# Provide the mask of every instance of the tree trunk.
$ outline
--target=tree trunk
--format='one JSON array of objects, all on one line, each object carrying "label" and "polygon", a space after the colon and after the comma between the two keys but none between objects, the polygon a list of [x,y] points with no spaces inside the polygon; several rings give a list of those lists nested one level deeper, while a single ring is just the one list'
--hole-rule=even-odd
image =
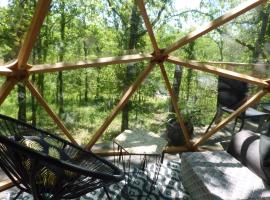
[{"label": "tree trunk", "polygon": [[[133,50],[134,50],[138,41],[138,31],[140,23],[140,16],[138,12],[136,3],[135,2],[132,9],[132,13],[130,21],[131,26],[130,28],[130,32],[128,49],[132,51]],[[129,114],[131,107],[131,100],[129,100],[122,110],[122,118],[121,131],[123,131],[129,128]],[[124,79],[124,90],[122,91],[126,91],[129,86],[131,82],[134,78],[133,76],[133,72],[134,64],[128,64],[126,70],[126,76]]]},{"label": "tree trunk", "polygon": [[97,72],[96,83],[96,89],[95,98],[97,101],[100,97],[100,83],[101,85],[100,80],[100,68],[97,68]]},{"label": "tree trunk", "polygon": [[18,86],[18,105],[19,103],[18,118],[19,120],[26,121],[26,89],[24,85],[25,84],[19,83]]},{"label": "tree trunk", "polygon": [[261,9],[260,13],[261,23],[261,28],[259,33],[258,34],[258,39],[257,39],[253,53],[252,59],[253,63],[257,63],[259,61],[260,53],[262,52],[264,41],[265,43],[265,37],[267,29],[267,27],[269,19],[269,11],[270,7],[268,4],[267,9]]},{"label": "tree trunk", "polygon": [[[61,1],[60,6],[61,17],[60,24],[60,30],[61,40],[60,49],[59,60],[60,62],[64,61],[65,47],[65,28],[66,24],[65,9],[65,1]],[[58,75],[57,83],[59,84],[58,87],[59,87],[58,89],[59,95],[58,93],[59,107],[59,115],[61,116],[64,112],[64,92],[63,87],[64,89],[63,76],[63,72],[59,72]]]},{"label": "tree trunk", "polygon": [[[173,83],[173,87],[172,87],[174,95],[175,95],[177,101],[178,101],[180,93],[181,83],[182,78],[183,70],[179,65],[176,65],[175,67]],[[175,112],[172,102],[171,103],[169,107],[169,111],[170,113],[168,117],[169,119],[175,117]]]},{"label": "tree trunk", "polygon": [[[36,110],[37,112],[37,107],[35,98],[32,94],[31,96],[31,103],[32,115],[31,119],[32,117],[32,125],[35,126],[36,126],[37,113]],[[36,79],[36,77],[34,73],[32,76],[32,83],[35,83]]]},{"label": "tree trunk", "polygon": [[[187,79],[186,78],[187,84],[187,88],[186,101],[190,101],[189,100],[191,89],[191,85],[193,74],[193,69],[186,69],[188,70]],[[195,58],[194,53],[195,42],[191,42],[188,46],[186,50],[188,59],[191,60]]]},{"label": "tree trunk", "polygon": [[59,91],[58,91],[59,93],[59,115],[61,116],[64,112],[64,104],[63,89],[63,74],[64,73],[60,72],[58,74],[58,79],[59,89],[58,87]]},{"label": "tree trunk", "polygon": [[89,86],[88,79],[88,75],[86,71],[85,78],[85,84],[84,97],[84,101],[87,102],[88,100],[88,90]]}]

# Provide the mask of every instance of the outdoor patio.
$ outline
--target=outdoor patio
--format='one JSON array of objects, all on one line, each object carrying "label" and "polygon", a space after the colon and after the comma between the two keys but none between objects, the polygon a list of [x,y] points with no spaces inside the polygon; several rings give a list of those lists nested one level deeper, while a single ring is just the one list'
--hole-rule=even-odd
[{"label": "outdoor patio", "polygon": [[[144,172],[138,169],[142,158],[141,156],[133,155],[131,157],[131,166],[129,184],[127,184],[127,179],[117,184],[111,185],[109,188],[109,192],[112,199],[178,199],[191,199],[190,195],[186,191],[182,183],[180,169],[181,171],[181,154],[168,154],[166,153],[162,164],[160,170],[157,181],[152,190],[150,190],[151,184],[153,180],[156,165],[155,163],[155,159],[149,157],[147,168]],[[208,140],[208,142],[202,147],[208,150],[219,151],[224,150],[227,146],[233,133],[232,132],[233,123],[231,123],[224,128]],[[108,199],[103,189],[99,189],[76,199],[80,200]],[[15,197],[18,191],[15,187],[13,187],[0,193],[0,200],[9,200]],[[113,147],[113,144],[96,144],[93,151],[102,149],[105,150]],[[206,127],[196,127],[194,133],[194,137],[200,137],[205,131]],[[257,125],[249,121],[245,125],[244,129],[256,131]],[[33,199],[31,195],[25,193],[18,199],[23,200],[31,200]],[[117,164],[117,157],[112,155],[111,157],[107,157],[107,159]],[[269,125],[269,122],[264,125],[262,134],[266,134]],[[1,173],[1,181],[6,180],[5,174]],[[219,178],[220,184],[224,181],[220,176]],[[122,165],[118,163],[119,167]]]}]

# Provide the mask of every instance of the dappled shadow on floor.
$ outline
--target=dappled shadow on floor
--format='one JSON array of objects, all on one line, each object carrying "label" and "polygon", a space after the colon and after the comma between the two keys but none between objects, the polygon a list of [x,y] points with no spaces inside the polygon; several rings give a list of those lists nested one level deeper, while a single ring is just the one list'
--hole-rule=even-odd
[{"label": "dappled shadow on floor", "polygon": [[[188,196],[185,192],[183,187],[181,183],[180,174],[180,167],[181,163],[177,161],[167,162],[166,160],[161,166],[157,181],[153,183],[156,166],[155,164],[150,162],[147,166],[146,170],[142,171],[137,168],[132,167],[130,174],[129,181],[127,179],[117,184],[110,186],[108,190],[111,198],[118,200],[128,200],[147,199],[151,200],[160,199],[168,200],[181,199],[188,199]],[[76,198],[76,200],[97,200],[95,199],[103,200],[108,199],[103,189],[98,189],[79,198]],[[5,192],[5,196],[6,200],[12,199],[18,191],[15,187]],[[18,199],[20,200],[32,200],[32,196],[28,194],[24,193],[23,196]],[[4,197],[0,199],[4,200]],[[153,187],[151,191],[151,186]]]},{"label": "dappled shadow on floor", "polygon": [[191,153],[183,154],[181,164],[182,168],[181,169],[182,182],[185,187],[186,191],[190,192],[192,198],[197,199],[226,199],[230,196],[230,199],[258,199],[262,196],[264,191],[268,190],[265,186],[262,180],[256,175],[227,153],[225,152],[195,152]]}]

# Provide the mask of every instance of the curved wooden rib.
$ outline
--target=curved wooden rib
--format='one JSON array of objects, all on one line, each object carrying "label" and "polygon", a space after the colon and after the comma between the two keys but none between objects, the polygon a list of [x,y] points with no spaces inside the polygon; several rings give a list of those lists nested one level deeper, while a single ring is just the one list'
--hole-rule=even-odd
[{"label": "curved wooden rib", "polygon": [[46,102],[38,91],[34,86],[29,80],[26,80],[25,83],[26,86],[32,94],[37,100],[39,103],[46,111],[49,115],[59,127],[63,132],[69,139],[73,144],[77,144],[78,145],[74,138],[72,136],[67,129],[60,119],[52,110]]},{"label": "curved wooden rib", "polygon": [[134,93],[146,78],[155,66],[155,63],[151,62],[150,62],[149,66],[143,71],[137,79],[129,88],[118,103],[117,105],[113,110],[111,114],[107,117],[105,121],[100,128],[99,128],[90,141],[86,146],[85,149],[90,150],[104,132],[114,119],[122,108],[123,108]]},{"label": "curved wooden rib", "polygon": [[81,61],[74,63],[63,63],[49,64],[35,65],[30,69],[29,70],[30,73],[37,73],[54,72],[66,70],[70,70],[82,68],[92,67],[96,67],[110,65],[118,64],[131,63],[138,62],[146,60],[150,60],[154,57],[150,54],[135,54],[133,55],[128,55],[117,57],[110,57],[102,58],[86,61]]},{"label": "curved wooden rib", "polygon": [[252,9],[265,2],[267,1],[265,0],[252,0],[247,2],[246,2],[235,8],[230,11],[222,16],[218,18],[206,25],[190,33],[178,41],[167,48],[165,49],[164,54],[166,55],[189,43],[202,36],[206,34],[224,24],[228,22],[246,12]]},{"label": "curved wooden rib", "polygon": [[0,66],[0,75],[3,76],[7,76],[11,74],[12,74],[12,70],[11,70],[8,68],[4,66]]},{"label": "curved wooden rib", "polygon": [[147,29],[150,39],[156,55],[160,55],[160,51],[158,47],[158,46],[153,30],[153,28],[150,22],[147,12],[145,8],[145,5],[144,0],[137,0],[137,4],[140,9],[142,17],[143,17],[145,25]]},{"label": "curved wooden rib", "polygon": [[11,78],[7,79],[0,89],[0,107],[1,105],[9,94],[10,92],[13,88],[17,82],[17,80]]},{"label": "curved wooden rib", "polygon": [[33,17],[32,20],[29,30],[23,43],[18,56],[18,68],[25,68],[25,66],[28,60],[33,47],[35,43],[37,37],[39,33],[44,20],[50,7],[51,0],[39,0],[38,4]]},{"label": "curved wooden rib", "polygon": [[195,62],[189,61],[183,61],[177,58],[170,56],[169,57],[167,60],[167,61],[175,64],[182,65],[186,67],[202,71],[218,75],[219,76],[225,77],[241,81],[257,85],[261,87],[268,87],[268,83],[265,81],[251,76],[245,75],[239,73],[224,69],[215,67],[209,65],[201,64]]},{"label": "curved wooden rib", "polygon": [[194,146],[195,148],[202,144],[214,134],[224,127],[227,124],[244,111],[249,107],[256,103],[257,102],[264,96],[269,92],[265,90],[261,90],[253,96],[240,107],[234,112],[227,117],[227,118],[220,122],[217,126],[212,129],[207,133],[200,138],[199,140],[194,143]]},{"label": "curved wooden rib", "polygon": [[229,66],[238,66],[249,67],[247,66],[256,67],[269,67],[270,69],[270,64],[258,63],[241,63],[231,62],[227,62],[211,61],[202,61],[192,60],[192,62],[203,64],[208,64],[212,65],[212,64],[216,65]]},{"label": "curved wooden rib", "polygon": [[186,143],[189,148],[191,148],[190,137],[189,138],[189,133],[185,125],[184,120],[179,110],[176,98],[174,94],[170,83],[165,69],[163,64],[160,64],[160,69],[165,82],[165,84],[169,93],[171,97],[171,99],[176,115],[178,121],[182,130],[185,140]]}]

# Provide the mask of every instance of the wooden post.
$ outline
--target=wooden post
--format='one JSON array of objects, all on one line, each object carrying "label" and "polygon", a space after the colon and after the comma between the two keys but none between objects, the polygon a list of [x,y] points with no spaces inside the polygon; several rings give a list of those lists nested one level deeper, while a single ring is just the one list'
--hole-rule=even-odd
[{"label": "wooden post", "polygon": [[190,137],[189,138],[189,133],[185,125],[184,120],[179,110],[176,98],[174,94],[170,83],[165,69],[163,63],[160,64],[160,69],[168,91],[171,97],[171,99],[176,115],[178,121],[182,130],[185,140],[186,143],[189,148],[191,148]]},{"label": "wooden post", "polygon": [[261,90],[253,96],[248,100],[240,107],[234,112],[230,114],[227,118],[222,121],[207,133],[200,138],[199,140],[194,143],[194,147],[196,148],[203,143],[208,139],[214,134],[224,127],[227,124],[231,121],[236,117],[246,110],[247,108],[251,106],[257,102],[264,96],[269,92],[266,90]]},{"label": "wooden post", "polygon": [[224,69],[215,67],[209,65],[201,64],[189,61],[183,61],[177,58],[170,56],[169,57],[167,60],[167,61],[175,64],[182,65],[189,68],[198,70],[210,73],[215,74],[219,76],[226,77],[228,78],[237,80],[252,84],[254,84],[261,87],[268,87],[268,83],[265,81],[261,79],[246,75],[241,74],[239,73]]},{"label": "wooden post", "polygon": [[35,43],[37,37],[39,33],[44,20],[50,7],[51,0],[39,0],[33,17],[32,20],[29,30],[27,33],[26,37],[19,52],[18,59],[18,67],[19,69],[24,68],[26,68],[26,65],[33,47]]},{"label": "wooden post", "polygon": [[137,0],[137,4],[140,9],[141,13],[142,16],[146,27],[151,41],[152,45],[154,49],[155,53],[156,56],[160,55],[160,52],[161,54],[159,47],[158,49],[158,45],[154,34],[153,28],[150,22],[147,12],[145,8],[145,5],[144,0]]},{"label": "wooden post", "polygon": [[178,41],[167,48],[165,49],[164,54],[166,55],[189,43],[206,34],[224,24],[252,9],[265,2],[267,1],[265,0],[252,0],[240,5],[218,18],[214,20],[205,26],[194,31],[184,37]]},{"label": "wooden post", "polygon": [[90,141],[86,146],[85,149],[90,150],[96,142],[104,132],[114,119],[122,108],[123,108],[134,93],[146,78],[152,70],[154,68],[155,64],[154,62],[150,62],[149,66],[143,71],[137,79],[129,88],[123,96],[117,105],[113,110],[111,114],[107,117],[105,121],[100,128],[99,128]]},{"label": "wooden post", "polygon": [[34,97],[35,97],[41,106],[45,109],[48,114],[58,126],[64,133],[69,139],[72,143],[78,145],[74,138],[72,136],[67,129],[61,120],[52,110],[46,102],[38,91],[34,86],[28,79],[27,81],[26,79],[25,84]]},{"label": "wooden post", "polygon": [[1,105],[9,94],[17,82],[16,79],[10,78],[8,78],[5,82],[0,89],[0,107]]}]

